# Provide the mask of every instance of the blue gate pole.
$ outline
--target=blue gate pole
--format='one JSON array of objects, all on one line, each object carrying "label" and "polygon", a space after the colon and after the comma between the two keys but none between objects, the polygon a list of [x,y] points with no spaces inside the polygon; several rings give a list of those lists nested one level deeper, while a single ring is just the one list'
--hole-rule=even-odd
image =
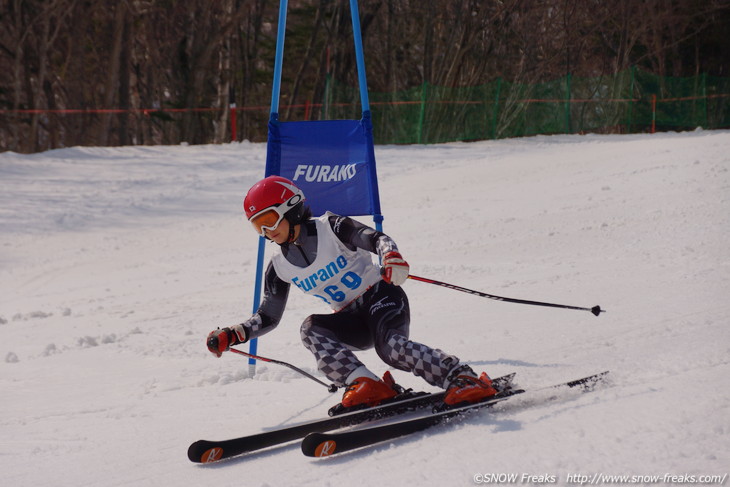
[{"label": "blue gate pole", "polygon": [[[286,22],[288,0],[280,0],[279,16],[278,21],[276,50],[271,102],[270,121],[276,121],[278,117],[281,80],[283,61],[283,56],[285,40]],[[258,252],[255,276],[255,282],[252,314],[257,312],[259,304],[260,304],[264,262],[265,246],[266,241],[264,237],[259,237]],[[252,338],[249,343],[249,353],[252,355],[257,355],[257,348],[258,342],[257,338]],[[249,376],[254,377],[256,368],[256,359],[249,357]],[[270,169],[267,164],[265,171],[265,176],[270,176]]]},{"label": "blue gate pole", "polygon": [[363,50],[358,5],[357,0],[350,0],[350,5],[356,56],[357,69],[361,101],[363,116],[367,111],[369,116],[370,111],[365,67]]},{"label": "blue gate pole", "polygon": [[279,108],[280,89],[283,61],[283,57],[284,49],[288,0],[280,0],[280,4],[277,33],[277,38],[274,70],[272,90],[271,105],[270,114],[278,114]]},{"label": "blue gate pole", "polygon": [[[253,304],[253,308],[252,313],[256,313],[260,302],[261,296],[265,247],[265,238],[260,236],[258,246],[258,254],[255,275],[255,282]],[[249,341],[249,353],[252,355],[257,355],[257,346],[258,342],[257,338],[254,338]],[[249,358],[249,377],[254,377],[256,369],[256,359],[252,358]]]},{"label": "blue gate pole", "polygon": [[350,0],[350,6],[353,30],[359,88],[362,108],[362,115],[364,128],[370,133],[368,134],[370,142],[368,149],[370,160],[374,163],[369,171],[370,178],[373,215],[376,230],[382,231],[382,224],[383,218],[380,207],[377,180],[377,175],[375,167],[375,159],[372,138],[372,131],[371,114],[369,104],[369,100],[361,30],[359,16],[359,9],[357,0]]}]

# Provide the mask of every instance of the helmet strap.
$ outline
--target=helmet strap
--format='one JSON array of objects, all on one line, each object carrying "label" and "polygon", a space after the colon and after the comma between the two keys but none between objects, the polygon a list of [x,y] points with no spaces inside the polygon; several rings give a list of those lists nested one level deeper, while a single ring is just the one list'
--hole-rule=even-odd
[{"label": "helmet strap", "polygon": [[290,223],[289,227],[289,233],[288,238],[286,242],[288,244],[293,242],[295,238],[295,225],[294,225]]}]

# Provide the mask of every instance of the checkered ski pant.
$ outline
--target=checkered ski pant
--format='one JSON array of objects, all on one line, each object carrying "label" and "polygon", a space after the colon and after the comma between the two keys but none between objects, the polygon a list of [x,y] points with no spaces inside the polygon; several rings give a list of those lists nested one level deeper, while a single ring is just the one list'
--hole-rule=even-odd
[{"label": "checkered ski pant", "polygon": [[446,378],[459,362],[458,358],[437,349],[409,340],[409,311],[407,299],[401,288],[382,283],[364,294],[361,302],[335,314],[313,315],[307,318],[301,328],[302,342],[315,356],[319,370],[338,386],[344,386],[349,375],[363,364],[351,350],[366,350],[374,347],[380,358],[389,365],[398,369],[411,372],[437,387],[446,387]]}]

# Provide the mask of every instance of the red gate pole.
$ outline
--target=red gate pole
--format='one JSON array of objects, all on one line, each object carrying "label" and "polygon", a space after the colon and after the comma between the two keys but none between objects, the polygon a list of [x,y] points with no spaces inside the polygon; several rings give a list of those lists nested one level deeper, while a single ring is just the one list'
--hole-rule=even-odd
[{"label": "red gate pole", "polygon": [[230,107],[230,124],[231,138],[231,142],[235,142],[237,139],[237,119],[236,104],[231,102]]}]

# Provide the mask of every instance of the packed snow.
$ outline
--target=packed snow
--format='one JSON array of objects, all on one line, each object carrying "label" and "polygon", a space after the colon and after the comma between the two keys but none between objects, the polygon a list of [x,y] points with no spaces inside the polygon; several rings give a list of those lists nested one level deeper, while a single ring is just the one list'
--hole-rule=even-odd
[{"label": "packed snow", "polygon": [[[0,153],[0,484],[10,486],[254,486],[445,485],[573,483],[676,484],[692,481],[726,485],[730,465],[730,130],[647,135],[553,136],[427,146],[377,146],[376,151],[385,229],[396,241],[415,274],[506,297],[607,309],[603,314],[499,302],[411,280],[404,285],[412,307],[411,338],[454,354],[492,377],[516,371],[518,384],[526,390],[610,369],[610,381],[588,394],[561,391],[555,398],[524,395],[484,412],[401,439],[322,460],[302,456],[298,441],[207,466],[190,463],[186,448],[196,439],[227,439],[322,417],[340,396],[280,365],[261,363],[249,378],[247,359],[229,352],[218,360],[205,349],[205,337],[214,327],[235,324],[250,316],[258,239],[241,213],[242,196],[264,173],[266,144],[62,149],[31,155]],[[321,378],[311,355],[299,342],[299,325],[308,314],[327,312],[323,305],[293,290],[281,325],[258,342],[260,355],[288,361]],[[395,379],[408,388],[434,390],[414,375],[394,370]],[[377,374],[387,370],[372,350],[358,354]]]}]

